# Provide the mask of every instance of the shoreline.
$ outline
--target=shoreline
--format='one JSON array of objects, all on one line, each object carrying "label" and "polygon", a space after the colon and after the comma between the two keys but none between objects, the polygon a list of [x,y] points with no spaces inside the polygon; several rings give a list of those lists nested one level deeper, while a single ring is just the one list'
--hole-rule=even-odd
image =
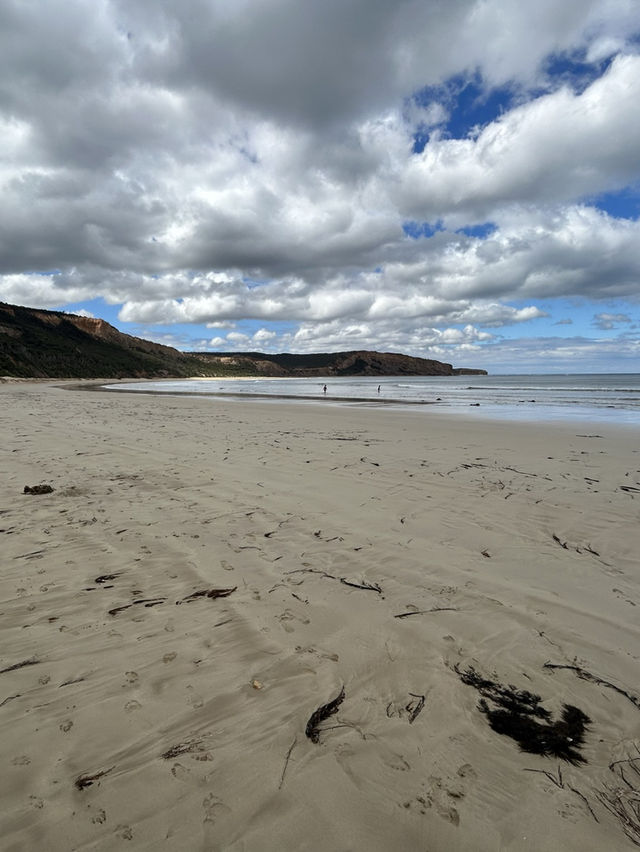
[{"label": "shoreline", "polygon": [[[0,483],[2,649],[0,659],[0,710],[5,726],[0,748],[8,782],[0,829],[11,848],[110,849],[127,839],[127,849],[329,850],[346,847],[384,852],[391,848],[531,852],[636,848],[602,798],[610,790],[626,791],[614,761],[634,759],[640,713],[639,534],[640,453],[635,432],[611,426],[476,420],[438,410],[428,417],[418,411],[221,400],[214,406],[196,401],[201,395],[68,393],[70,382],[0,384],[4,477]],[[495,732],[479,706],[480,693],[460,676],[472,669],[490,681],[535,693],[555,721],[567,703],[589,716],[579,763],[522,751],[513,739]],[[318,743],[306,733],[315,711],[338,697],[343,686],[345,695],[334,716],[319,724]],[[24,485],[51,484],[51,494],[23,495]]]},{"label": "shoreline", "polygon": [[[101,386],[106,392],[132,393],[176,397],[189,396],[194,398],[219,399],[245,403],[253,401],[259,404],[269,403],[275,404],[328,405],[374,410],[379,409],[401,411],[422,410],[454,418],[467,417],[474,422],[482,421],[536,424],[540,426],[564,423],[585,428],[590,424],[622,430],[637,429],[640,425],[640,412],[633,417],[627,409],[614,409],[617,416],[613,419],[603,414],[606,409],[586,407],[578,412],[570,406],[555,406],[551,403],[541,402],[532,409],[525,406],[529,401],[522,400],[523,407],[515,404],[479,401],[461,403],[439,398],[431,399],[408,399],[383,396],[351,397],[320,394],[250,393],[219,391],[183,391],[139,390],[132,388]],[[176,382],[175,378],[153,382],[159,384]],[[79,385],[77,389],[86,390],[97,389],[86,385]],[[477,390],[481,392],[482,388],[469,387],[465,390]],[[126,380],[122,383],[133,384],[134,380]],[[226,381],[237,381],[229,377]],[[434,394],[442,391],[436,388]],[[247,377],[246,381],[256,381]],[[139,383],[147,383],[147,379]]]}]

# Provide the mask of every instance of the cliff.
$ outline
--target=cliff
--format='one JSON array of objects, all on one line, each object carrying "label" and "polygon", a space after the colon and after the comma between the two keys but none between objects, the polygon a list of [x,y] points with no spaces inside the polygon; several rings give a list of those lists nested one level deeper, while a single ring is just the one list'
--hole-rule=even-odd
[{"label": "cliff", "polygon": [[465,368],[458,370],[447,363],[400,354],[358,350],[333,353],[303,354],[269,354],[253,352],[225,353],[192,353],[204,363],[210,366],[217,364],[240,374],[255,374],[273,377],[315,376],[319,377],[344,376],[443,376],[463,374],[486,374],[486,371]]},{"label": "cliff", "polygon": [[0,376],[24,378],[159,378],[201,376],[342,376],[429,375],[486,374],[483,370],[455,369],[449,364],[400,354],[363,351],[312,354],[218,353],[187,353],[120,332],[104,320],[79,316],[62,312],[26,308],[0,302]]}]

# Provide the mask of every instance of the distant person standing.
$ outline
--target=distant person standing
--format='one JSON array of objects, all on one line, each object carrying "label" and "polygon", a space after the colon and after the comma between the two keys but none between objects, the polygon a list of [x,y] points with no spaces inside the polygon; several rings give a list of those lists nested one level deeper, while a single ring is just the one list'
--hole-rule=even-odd
[{"label": "distant person standing", "polygon": [[381,387],[379,384],[377,388],[377,392],[379,395],[381,391]]},{"label": "distant person standing", "polygon": [[327,392],[327,387],[326,383],[323,387],[323,393],[326,394]]}]

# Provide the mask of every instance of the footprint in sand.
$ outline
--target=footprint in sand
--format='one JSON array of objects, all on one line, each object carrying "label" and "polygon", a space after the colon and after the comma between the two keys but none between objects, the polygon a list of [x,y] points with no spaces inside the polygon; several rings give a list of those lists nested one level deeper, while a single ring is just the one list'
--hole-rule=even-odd
[{"label": "footprint in sand", "polygon": [[132,830],[130,826],[120,824],[122,825],[117,826],[114,833],[119,839],[126,840],[132,840],[134,835]]},{"label": "footprint in sand", "polygon": [[133,671],[128,671],[124,673],[128,684],[134,684],[139,680],[139,676],[137,672]]},{"label": "footprint in sand", "polygon": [[66,720],[60,724],[59,729],[63,732],[65,733],[69,731],[73,726],[73,721],[71,720]]},{"label": "footprint in sand", "polygon": [[477,778],[477,774],[471,764],[467,763],[459,767],[456,773],[460,778],[468,778],[474,780]]},{"label": "footprint in sand", "polygon": [[408,809],[417,808],[423,816],[432,807],[440,817],[456,826],[460,825],[460,815],[455,805],[465,796],[465,780],[473,780],[478,776],[471,764],[467,763],[460,766],[456,772],[456,778],[444,778],[432,775],[429,779],[429,786],[424,792],[413,800],[403,802],[402,807]]},{"label": "footprint in sand", "polygon": [[177,652],[172,652],[165,654],[163,657],[163,663],[167,664],[167,663],[171,662],[176,659],[177,655]]},{"label": "footprint in sand", "polygon": [[275,617],[280,621],[280,622],[285,632],[290,633],[294,632],[295,628],[290,622],[297,621],[303,624],[309,624],[310,620],[305,618],[301,618],[297,616],[289,610],[285,610],[285,612]]},{"label": "footprint in sand", "polygon": [[142,708],[141,703],[135,700],[129,700],[124,706],[124,710],[127,712],[133,712]]},{"label": "footprint in sand", "polygon": [[204,821],[205,822],[215,823],[219,818],[227,814],[231,813],[231,809],[212,793],[209,793],[202,802],[202,806],[205,814]]},{"label": "footprint in sand", "polygon": [[335,662],[339,662],[339,655],[335,653],[327,653],[319,651],[314,647],[310,646],[306,647],[300,646],[296,646],[295,651],[300,654],[306,653],[307,654],[311,654],[321,659],[326,659]]},{"label": "footprint in sand", "polygon": [[411,765],[408,762],[403,755],[399,754],[393,753],[389,759],[385,761],[390,768],[396,771],[401,771],[403,772],[411,769]]},{"label": "footprint in sand", "polygon": [[181,764],[177,763],[172,766],[171,771],[172,775],[179,780],[186,780],[190,774],[190,770]]},{"label": "footprint in sand", "polygon": [[29,756],[25,755],[20,755],[13,758],[11,762],[13,766],[25,766],[30,764],[31,760]]},{"label": "footprint in sand", "polygon": [[92,817],[92,823],[97,824],[104,824],[107,818],[106,813],[103,809],[100,809],[96,815]]}]

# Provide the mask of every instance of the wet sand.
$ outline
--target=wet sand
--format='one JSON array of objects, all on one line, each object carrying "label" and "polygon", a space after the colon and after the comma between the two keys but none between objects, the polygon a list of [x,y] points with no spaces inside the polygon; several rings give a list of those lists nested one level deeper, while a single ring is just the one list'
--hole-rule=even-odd
[{"label": "wet sand", "polygon": [[[632,849],[640,775],[640,444],[632,430],[483,422],[436,413],[74,391],[42,383],[0,384],[3,477],[0,481],[0,753],[3,793],[0,833],[6,850],[324,850],[573,850]],[[495,731],[508,707],[531,748],[531,719],[551,744],[552,756],[526,752],[512,737]],[[561,722],[564,705],[575,707],[589,719],[582,734]],[[50,484],[50,494],[23,494],[24,485]],[[523,703],[522,689],[541,699]]]}]

